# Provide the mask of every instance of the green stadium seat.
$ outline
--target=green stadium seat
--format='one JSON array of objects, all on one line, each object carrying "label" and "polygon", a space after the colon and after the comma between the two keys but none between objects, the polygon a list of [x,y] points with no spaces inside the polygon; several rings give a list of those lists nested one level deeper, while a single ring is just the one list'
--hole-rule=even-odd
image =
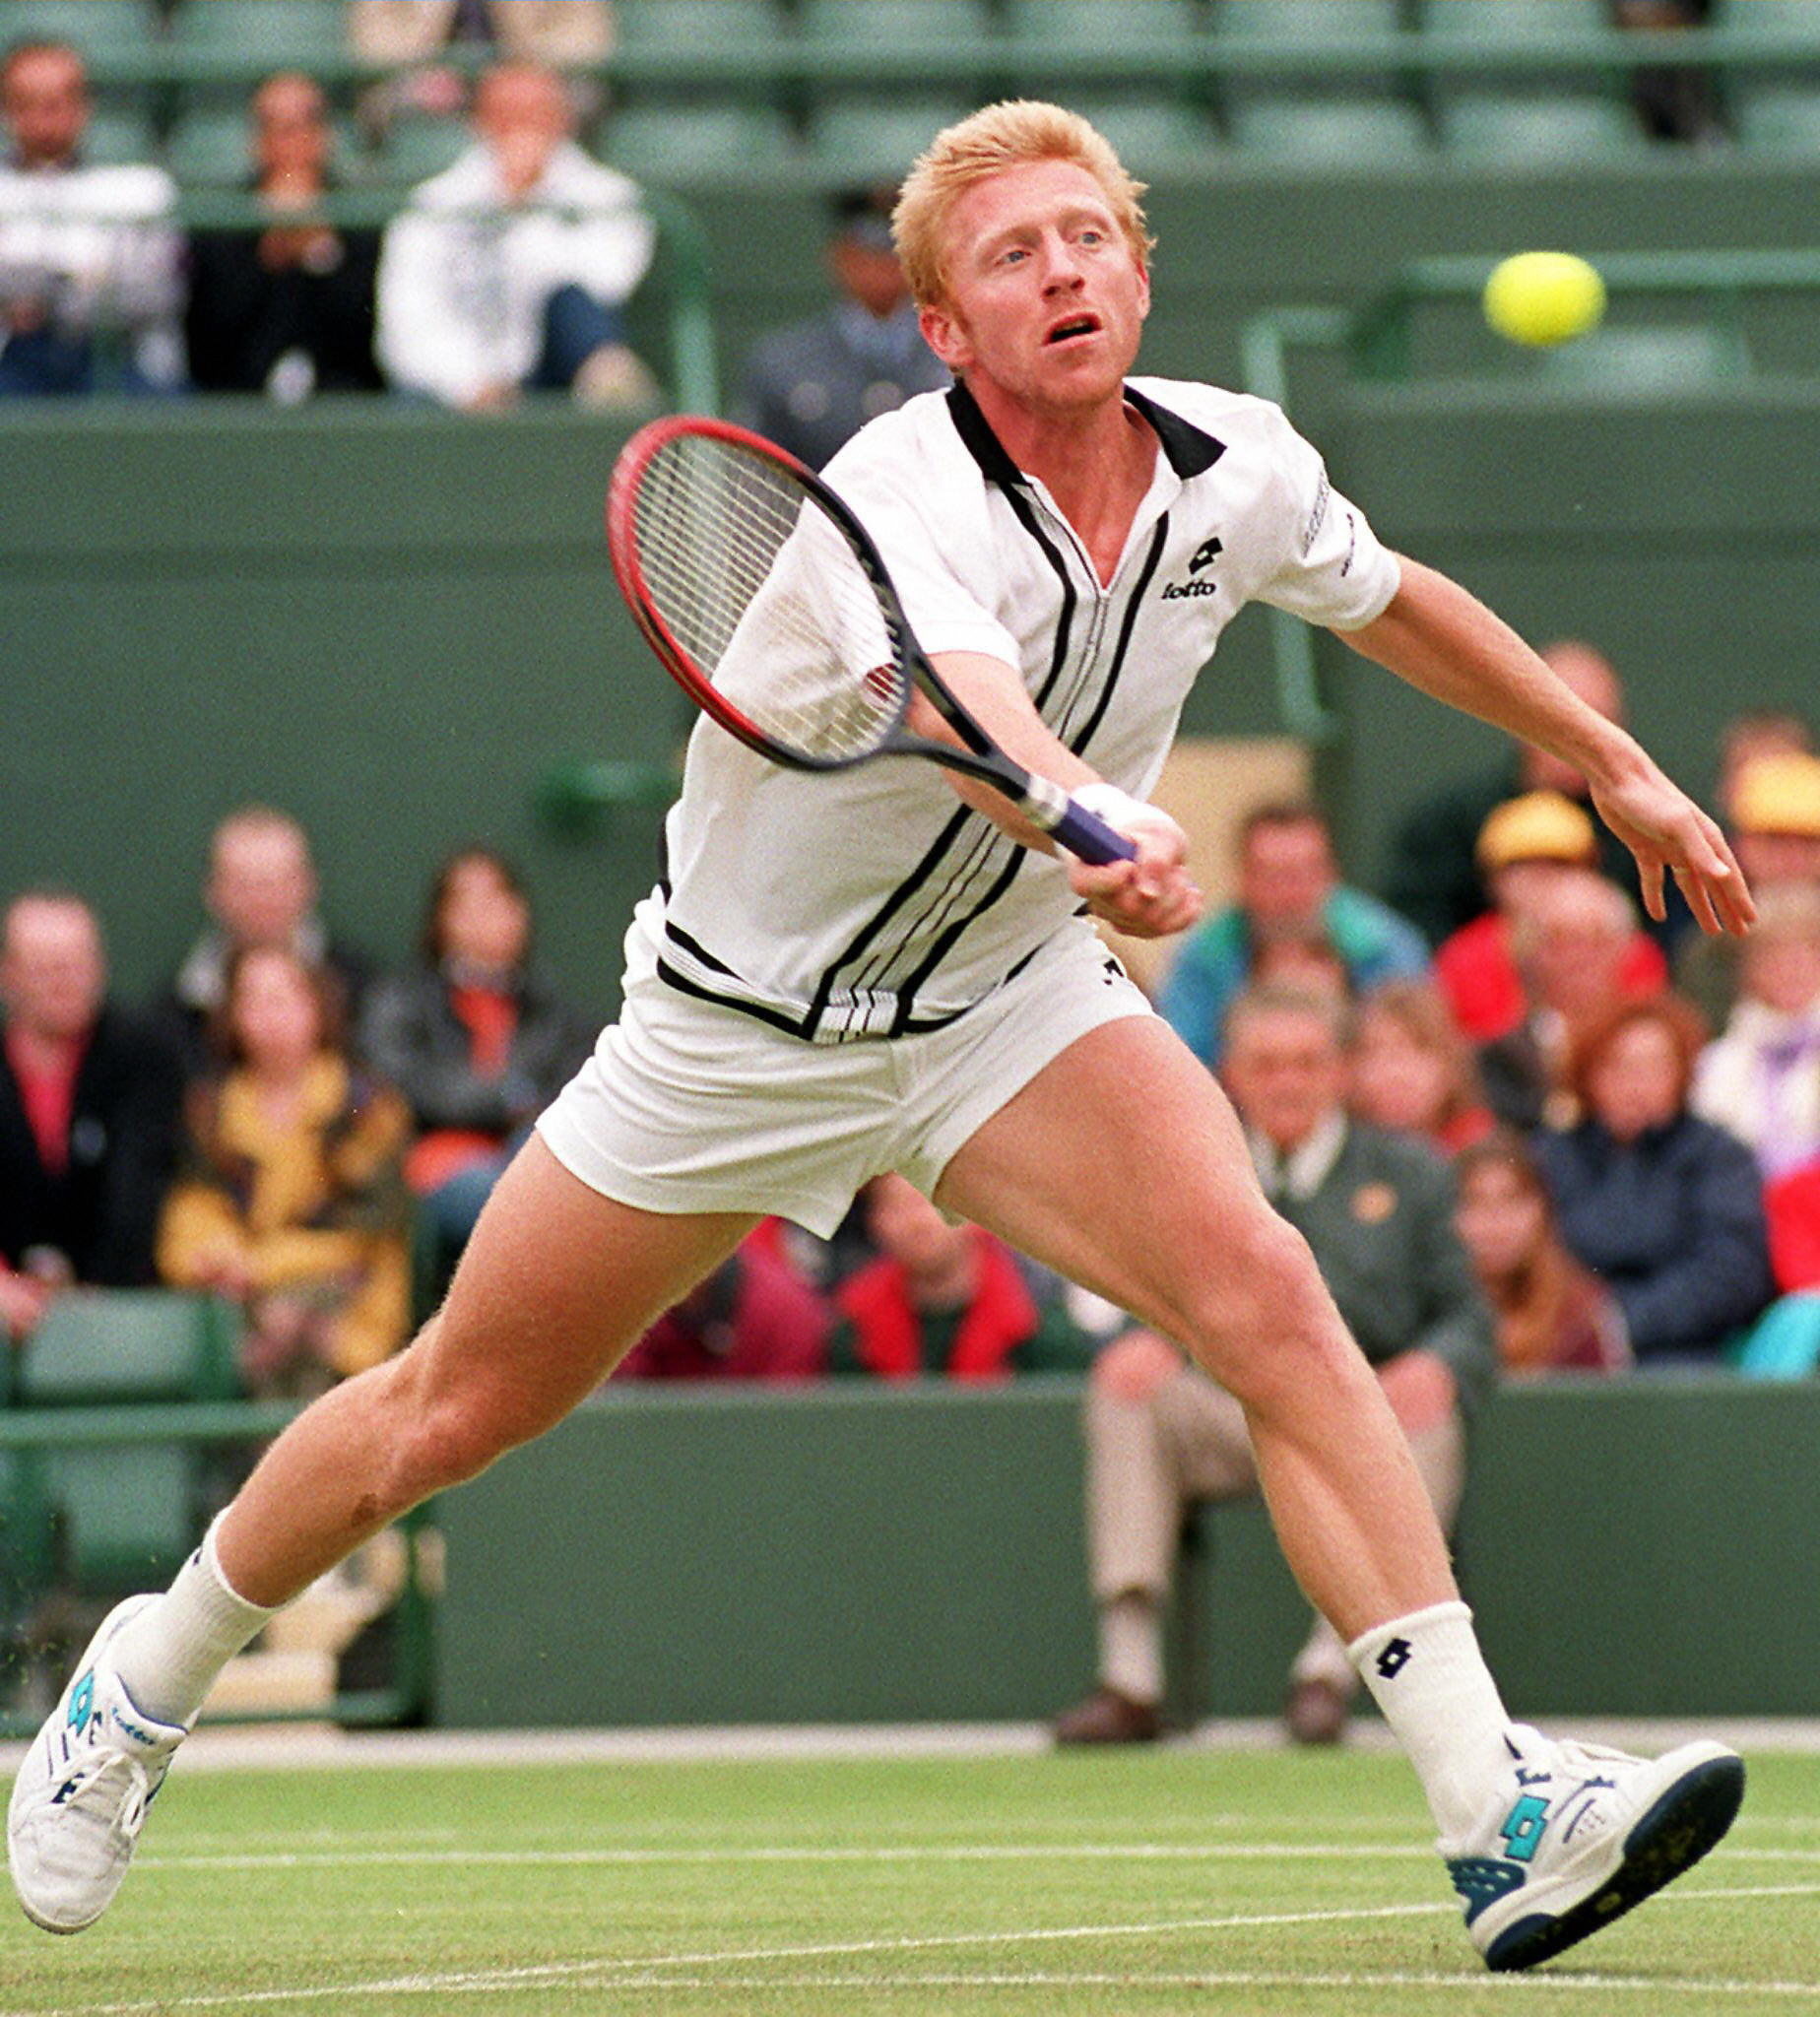
[{"label": "green stadium seat", "polygon": [[1208,115],[1194,105],[1151,98],[1082,97],[1072,93],[1065,102],[1089,119],[1118,152],[1123,162],[1140,177],[1172,165],[1189,163],[1221,150],[1221,137]]},{"label": "green stadium seat", "polygon": [[1228,125],[1234,142],[1244,153],[1323,166],[1375,165],[1419,159],[1433,152],[1427,128],[1417,107],[1395,99],[1317,98],[1237,99],[1228,106]]},{"label": "green stadium seat", "polygon": [[406,112],[391,120],[383,139],[370,158],[363,179],[385,188],[407,189],[443,171],[474,143],[474,135],[463,119]]},{"label": "green stadium seat", "polygon": [[767,42],[791,33],[790,14],[772,0],[632,0],[618,7],[616,17],[619,44],[624,49],[687,52],[732,41]]},{"label": "green stadium seat", "polygon": [[802,32],[811,45],[836,45],[861,53],[936,47],[951,49],[987,42],[993,33],[993,13],[983,0],[800,0],[799,15]]},{"label": "green stadium seat", "polygon": [[[165,1291],[72,1290],[55,1299],[28,1341],[18,1368],[17,1400],[22,1407],[113,1406],[230,1398],[240,1391],[234,1355],[239,1322],[229,1306],[212,1297]],[[195,1541],[201,1521],[201,1460],[192,1446],[151,1443],[54,1449],[44,1454],[44,1490],[58,1526],[57,1574],[84,1594],[112,1594],[167,1579]]]},{"label": "green stadium seat", "polygon": [[1122,46],[1150,47],[1199,33],[1205,23],[1205,11],[1199,0],[1004,0],[1004,17],[1015,51],[1053,48],[1089,51]]},{"label": "green stadium seat", "polygon": [[102,104],[92,115],[82,143],[85,160],[99,164],[135,164],[156,162],[160,152],[154,122],[146,111]]},{"label": "green stadium seat", "polygon": [[159,35],[159,18],[149,0],[0,0],[0,49],[23,40],[40,38],[68,41],[92,61],[143,58]]},{"label": "green stadium seat", "polygon": [[1806,41],[1815,51],[1820,51],[1820,0],[1721,0],[1715,11],[1715,25],[1732,34]]},{"label": "green stadium seat", "polygon": [[239,188],[252,173],[248,123],[244,111],[233,109],[201,109],[184,114],[174,125],[164,146],[165,163],[182,188]]},{"label": "green stadium seat", "polygon": [[1444,98],[1436,111],[1437,125],[1444,147],[1463,157],[1542,163],[1615,160],[1646,154],[1651,143],[1630,107],[1616,100],[1589,96],[1561,98],[1477,94]]},{"label": "green stadium seat", "polygon": [[900,178],[942,128],[967,115],[974,107],[963,100],[898,98],[889,99],[839,98],[822,104],[813,120],[812,142],[815,158],[830,173],[856,181]]},{"label": "green stadium seat", "polygon": [[1478,43],[1488,48],[1543,46],[1564,34],[1602,33],[1611,24],[1604,0],[1425,0],[1418,21],[1423,33],[1462,43]]},{"label": "green stadium seat", "polygon": [[1212,25],[1216,36],[1270,39],[1319,51],[1398,33],[1402,25],[1398,0],[1213,0]]},{"label": "green stadium seat", "polygon": [[655,103],[624,106],[608,114],[601,153],[605,160],[634,177],[660,181],[684,181],[697,174],[722,175],[741,168],[770,165],[789,160],[795,151],[794,137],[782,116],[763,107],[748,105],[669,105]]},{"label": "green stadium seat", "polygon": [[111,1405],[141,1401],[168,1402],[237,1398],[240,1389],[236,1360],[239,1320],[231,1305],[212,1296],[162,1289],[133,1290],[74,1289],[54,1298],[20,1355],[14,1399],[23,1406]]},{"label": "green stadium seat", "polygon": [[1737,89],[1732,98],[1734,131],[1740,146],[1751,151],[1809,157],[1820,154],[1820,91],[1766,87],[1758,90]]},{"label": "green stadium seat", "polygon": [[172,49],[184,54],[219,59],[225,69],[242,72],[248,84],[274,70],[295,67],[309,70],[347,58],[346,9],[339,0],[183,0],[170,19],[169,35]]}]

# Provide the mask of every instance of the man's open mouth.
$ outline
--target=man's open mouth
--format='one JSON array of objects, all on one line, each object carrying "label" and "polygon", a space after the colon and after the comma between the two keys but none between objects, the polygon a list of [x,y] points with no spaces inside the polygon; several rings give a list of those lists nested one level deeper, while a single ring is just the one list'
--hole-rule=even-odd
[{"label": "man's open mouth", "polygon": [[1076,338],[1097,333],[1100,327],[1099,318],[1090,314],[1080,314],[1059,322],[1046,334],[1045,343],[1051,345]]}]

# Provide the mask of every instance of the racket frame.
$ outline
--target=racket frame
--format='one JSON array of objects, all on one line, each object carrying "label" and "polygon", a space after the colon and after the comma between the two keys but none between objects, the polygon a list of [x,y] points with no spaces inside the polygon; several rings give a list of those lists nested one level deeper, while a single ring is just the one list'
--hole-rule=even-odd
[{"label": "racket frame", "polygon": [[[921,756],[996,789],[1039,827],[1083,860],[1096,863],[1135,858],[1136,850],[1128,838],[1074,801],[1065,787],[1030,771],[1005,753],[941,678],[914,635],[878,549],[850,506],[805,464],[762,436],[719,419],[683,415],[661,418],[642,426],[623,446],[612,475],[606,512],[608,542],[615,577],[635,623],[662,665],[705,714],[754,751],[787,767],[815,771],[841,770],[888,753]],[[674,634],[651,596],[640,555],[636,519],[638,491],[645,473],[671,443],[687,437],[715,440],[778,468],[829,519],[847,543],[873,590],[898,663],[910,676],[900,683],[897,703],[871,747],[827,756],[806,751],[769,737],[720,692]],[[959,748],[904,728],[912,684],[924,694],[961,741]]]}]

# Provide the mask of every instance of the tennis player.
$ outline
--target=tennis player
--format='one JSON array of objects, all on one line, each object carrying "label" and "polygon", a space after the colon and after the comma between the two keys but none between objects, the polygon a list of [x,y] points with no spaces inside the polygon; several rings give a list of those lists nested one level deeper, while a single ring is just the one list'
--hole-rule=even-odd
[{"label": "tennis player", "polygon": [[[404,1354],[324,1396],[279,1439],[165,1594],[129,1599],[107,1618],[20,1772],[10,1810],[11,1872],[28,1915],[52,1931],[91,1924],[121,1882],[150,1799],[216,1674],[279,1608],[386,1523],[558,1421],[764,1211],[831,1232],[862,1181],[889,1169],[1181,1343],[1245,1407],[1277,1534],[1307,1594],[1337,1629],[1421,1779],[1473,1938],[1493,1968],[1530,1966],[1657,1889],[1724,1833],[1742,1791],[1740,1761],[1708,1743],[1650,1762],[1546,1738],[1510,1721],[1483,1661],[1407,1445],[1297,1235],[1268,1209],[1224,1096],[1099,945],[1093,916],[1139,936],[1178,933],[1202,910],[1178,826],[1146,803],[1191,683],[1238,608],[1259,599],[1325,625],[1408,682],[1572,762],[1636,857],[1653,913],[1672,873],[1708,932],[1745,930],[1751,901],[1721,833],[1625,734],[1581,703],[1502,621],[1437,572],[1390,553],[1274,407],[1198,384],[1130,378],[1151,293],[1139,189],[1085,121],[1027,101],[993,106],[939,135],[906,183],[894,225],[928,340],[957,380],[863,429],[825,473],[871,530],[939,672],[1014,758],[1068,787],[1138,844],[1136,860],[1093,869],[1064,860],[993,792],[910,761],[814,776],[775,768],[704,722],[668,830],[674,876],[640,906],[628,935],[623,1011],[493,1192],[441,1310]],[[944,733],[926,703],[913,727]]]}]

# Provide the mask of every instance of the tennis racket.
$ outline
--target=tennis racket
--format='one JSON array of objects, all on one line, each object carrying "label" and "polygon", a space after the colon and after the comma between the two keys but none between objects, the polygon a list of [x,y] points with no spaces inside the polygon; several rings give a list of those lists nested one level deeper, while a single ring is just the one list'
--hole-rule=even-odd
[{"label": "tennis racket", "polygon": [[[704,713],[754,750],[782,766],[830,771],[893,753],[921,756],[996,789],[1078,859],[1095,865],[1135,858],[1135,845],[1051,780],[1032,774],[1005,753],[941,680],[913,635],[883,562],[870,536],[838,495],[797,460],[757,435],[719,421],[678,416],[646,424],[627,442],[615,467],[606,509],[609,545],[617,581],[643,634],[664,666]],[[921,689],[961,741],[959,748],[917,735],[903,727],[913,689]]]}]

